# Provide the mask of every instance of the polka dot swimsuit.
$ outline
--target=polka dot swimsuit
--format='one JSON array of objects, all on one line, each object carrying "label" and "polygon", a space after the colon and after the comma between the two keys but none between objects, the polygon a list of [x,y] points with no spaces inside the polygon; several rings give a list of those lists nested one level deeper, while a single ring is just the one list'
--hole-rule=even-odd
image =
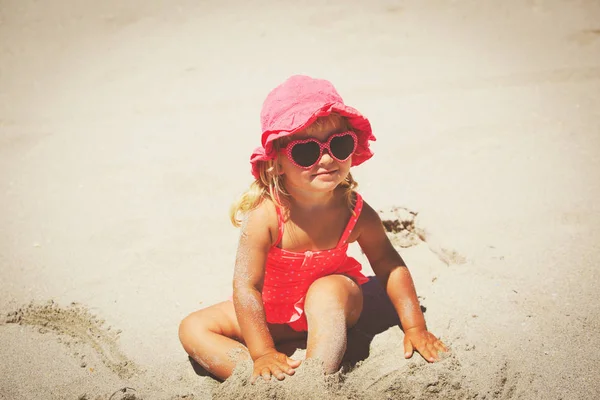
[{"label": "polka dot swimsuit", "polygon": [[361,213],[363,204],[361,196],[356,192],[355,213],[351,217],[336,247],[330,250],[298,252],[287,251],[278,247],[283,235],[283,218],[278,208],[278,217],[279,233],[277,241],[271,248],[267,257],[262,295],[264,304],[267,322],[275,324],[287,324],[297,331],[306,331],[308,327],[304,310],[305,296],[311,284],[316,280],[322,277],[333,274],[343,274],[352,278],[361,285],[369,280],[361,272],[361,264],[353,258],[347,256],[348,239]]}]

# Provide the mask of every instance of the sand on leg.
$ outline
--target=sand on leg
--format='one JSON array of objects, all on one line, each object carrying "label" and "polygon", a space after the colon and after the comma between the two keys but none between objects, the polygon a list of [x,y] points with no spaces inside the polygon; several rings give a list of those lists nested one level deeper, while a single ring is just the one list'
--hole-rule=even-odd
[{"label": "sand on leg", "polygon": [[[186,352],[207,371],[219,379],[224,380],[230,376],[238,362],[251,359],[249,353],[245,346],[232,301],[225,301],[192,313],[181,322],[179,329],[179,338]],[[268,324],[269,330],[275,343],[302,338],[304,333],[295,331],[286,325]]]},{"label": "sand on leg", "polygon": [[344,275],[331,275],[316,280],[310,287],[306,295],[305,310],[308,323],[307,359],[313,358],[318,359],[322,362],[326,373],[333,373],[338,370],[347,347],[347,329],[355,325],[359,319],[363,306],[363,297],[361,287],[350,278]]}]

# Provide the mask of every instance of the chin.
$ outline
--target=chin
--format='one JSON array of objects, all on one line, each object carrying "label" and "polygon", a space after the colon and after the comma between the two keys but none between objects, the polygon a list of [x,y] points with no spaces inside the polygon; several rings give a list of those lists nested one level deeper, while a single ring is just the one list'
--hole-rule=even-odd
[{"label": "chin", "polygon": [[328,185],[321,184],[319,185],[312,185],[312,190],[320,192],[330,192],[334,191],[337,187],[339,185],[332,185],[334,184]]},{"label": "chin", "polygon": [[332,191],[336,189],[337,187],[342,181],[341,179],[329,179],[325,180],[319,179],[313,179],[311,183],[310,184],[311,187],[316,190],[325,192],[326,191]]}]

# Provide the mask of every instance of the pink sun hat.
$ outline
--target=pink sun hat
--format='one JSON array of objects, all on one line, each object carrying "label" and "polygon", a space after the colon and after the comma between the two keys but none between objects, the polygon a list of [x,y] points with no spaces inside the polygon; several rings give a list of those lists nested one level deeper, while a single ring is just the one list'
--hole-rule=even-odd
[{"label": "pink sun hat", "polygon": [[259,180],[258,162],[275,159],[276,155],[273,146],[273,141],[279,138],[291,135],[301,131],[311,124],[319,117],[326,116],[332,113],[336,113],[346,118],[357,135],[358,140],[356,152],[352,155],[352,166],[359,165],[373,156],[368,142],[376,140],[369,121],[355,109],[345,104],[333,85],[328,80],[316,79],[302,75],[293,75],[270,92],[264,102],[261,113],[261,124],[262,128],[261,147],[256,148],[251,155],[252,175]]}]

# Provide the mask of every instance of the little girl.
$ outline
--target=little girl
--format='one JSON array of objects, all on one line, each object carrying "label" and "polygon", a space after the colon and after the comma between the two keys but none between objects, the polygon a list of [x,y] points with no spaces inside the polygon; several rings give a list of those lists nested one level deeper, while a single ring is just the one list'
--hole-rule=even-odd
[{"label": "little girl", "polygon": [[231,219],[235,226],[242,226],[234,273],[232,299],[192,313],[180,325],[179,336],[186,352],[211,374],[223,380],[229,377],[238,361],[250,358],[254,361],[252,382],[260,376],[267,380],[274,376],[280,380],[293,373],[301,361],[291,359],[276,349],[276,343],[307,337],[306,358],[320,359],[327,374],[338,370],[346,349],[347,329],[355,325],[362,311],[363,301],[361,285],[368,280],[361,272],[361,264],[346,255],[349,242],[358,242],[398,313],[405,334],[404,343],[405,358],[410,358],[416,349],[430,363],[437,360],[439,351],[447,351],[445,345],[427,330],[410,273],[405,264],[388,239],[378,215],[354,190],[357,185],[350,173],[351,166],[359,165],[373,156],[368,143],[374,139],[369,121],[356,110],[346,105],[330,82],[303,76],[293,76],[269,93],[261,111],[262,144],[251,156],[252,173],[255,179],[250,188],[232,208]]}]

